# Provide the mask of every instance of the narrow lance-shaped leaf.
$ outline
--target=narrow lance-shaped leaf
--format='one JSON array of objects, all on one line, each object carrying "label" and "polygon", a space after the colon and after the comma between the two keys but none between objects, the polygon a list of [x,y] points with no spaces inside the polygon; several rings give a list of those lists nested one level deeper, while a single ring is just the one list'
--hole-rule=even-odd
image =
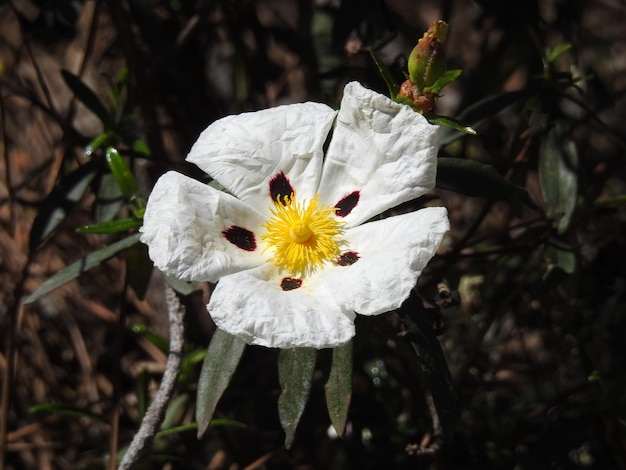
[{"label": "narrow lance-shaped leaf", "polygon": [[167,355],[169,350],[169,343],[167,339],[160,335],[152,331],[144,325],[136,324],[131,326],[131,330],[136,334],[140,336],[148,341],[153,345],[157,347],[163,354]]},{"label": "narrow lance-shaped leaf", "polygon": [[[475,129],[482,122],[493,117],[505,108],[523,99],[529,95],[530,90],[519,90],[521,91],[509,92],[491,96],[469,106],[455,118],[458,122],[462,122],[467,126]],[[445,128],[439,133],[438,140],[440,145],[444,146],[461,137],[455,130]]]},{"label": "narrow lance-shaped leaf", "polygon": [[31,230],[29,242],[29,246],[31,251],[37,248],[45,239],[65,218],[69,212],[74,206],[83,196],[89,185],[96,176],[99,169],[99,162],[92,160],[74,171],[63,177],[48,196],[44,200],[41,204]]},{"label": "narrow lance-shaped leaf", "polygon": [[543,197],[548,207],[548,217],[556,222],[558,232],[562,233],[566,231],[570,224],[575,209],[578,196],[578,155],[576,146],[566,135],[566,124],[560,121],[548,131],[546,136],[542,139],[539,151],[539,160],[538,165],[539,179]]},{"label": "narrow lance-shaped leaf", "polygon": [[89,157],[97,150],[101,147],[107,144],[108,141],[114,137],[114,132],[104,132],[95,137],[84,149],[83,154],[85,157]]},{"label": "narrow lance-shaped leaf", "polygon": [[105,129],[109,129],[112,125],[112,118],[109,112],[94,92],[83,82],[77,76],[66,70],[61,70],[62,77],[67,85],[78,99],[90,110],[99,117],[103,124]]},{"label": "narrow lance-shaped leaf", "polygon": [[294,438],[297,426],[309,397],[316,357],[316,350],[311,348],[281,349],[278,360],[279,381],[282,392],[278,400],[278,409],[280,422],[285,432],[285,447],[290,448]]},{"label": "narrow lance-shaped leaf", "polygon": [[124,232],[130,229],[138,228],[142,225],[142,221],[136,218],[127,218],[121,219],[111,220],[104,222],[82,226],[77,229],[77,233],[86,234],[108,234]]},{"label": "narrow lance-shaped leaf", "polygon": [[462,70],[457,69],[453,70],[448,70],[441,75],[431,86],[424,87],[424,93],[431,93],[438,94],[446,86],[458,78],[462,74]]},{"label": "narrow lance-shaped leaf", "polygon": [[217,404],[236,369],[246,346],[244,341],[217,328],[213,336],[205,357],[198,382],[198,389],[196,407],[196,420],[198,424],[198,437],[202,436],[206,431],[210,423]]},{"label": "narrow lance-shaped leaf", "polygon": [[351,341],[338,347],[334,348],[331,368],[328,380],[325,387],[326,402],[331,422],[338,436],[343,435],[347,418],[349,405],[351,400],[352,382],[352,368],[353,344]]},{"label": "narrow lance-shaped leaf", "polygon": [[546,59],[548,63],[550,63],[554,61],[565,52],[572,48],[572,44],[568,43],[560,43],[553,49],[546,54]]},{"label": "narrow lance-shaped leaf", "polygon": [[56,403],[44,403],[30,407],[28,411],[31,413],[36,413],[43,412],[57,415],[61,415],[84,419],[92,422],[103,423],[106,421],[104,417],[98,414],[96,414],[87,409],[74,406]]},{"label": "narrow lance-shaped leaf", "polygon": [[171,287],[177,292],[183,295],[188,295],[200,288],[198,283],[189,282],[177,279],[173,277],[168,276],[162,272],[162,275],[167,284]]},{"label": "narrow lance-shaped leaf", "polygon": [[113,175],[107,172],[101,176],[98,187],[98,197],[95,204],[95,220],[98,222],[104,222],[113,220],[120,211],[124,203],[124,197]]},{"label": "narrow lance-shaped leaf", "polygon": [[451,128],[470,135],[476,135],[477,132],[472,128],[461,123],[455,119],[449,117],[429,114],[427,117],[428,121],[433,124],[445,125]]},{"label": "narrow lance-shaped leaf", "polygon": [[153,265],[148,255],[148,250],[146,244],[140,243],[130,247],[126,253],[127,278],[130,286],[136,294],[139,299],[143,300],[147,291],[153,267]]},{"label": "narrow lance-shaped leaf", "polygon": [[136,180],[134,176],[118,152],[115,148],[109,147],[106,151],[106,160],[113,176],[124,196],[130,198],[138,194],[138,188]]},{"label": "narrow lance-shaped leaf", "polygon": [[378,70],[386,84],[389,90],[390,95],[390,99],[395,100],[400,90],[399,86],[393,77],[389,69],[373,50],[370,49],[370,53],[376,65]]},{"label": "narrow lance-shaped leaf", "polygon": [[42,296],[76,278],[82,273],[98,265],[122,251],[127,249],[139,241],[139,234],[134,234],[126,238],[89,254],[60,271],[45,281],[31,294],[24,299],[23,303],[28,304],[33,302]]},{"label": "narrow lance-shaped leaf", "polygon": [[439,158],[437,169],[437,187],[450,190],[470,196],[479,196],[500,199],[512,199],[521,201],[531,208],[536,209],[536,205],[524,188],[514,185],[506,180],[492,167],[477,161],[459,158]]},{"label": "narrow lance-shaped leaf", "polygon": [[567,274],[572,274],[575,272],[577,263],[576,254],[572,246],[564,240],[554,237],[549,237],[546,241],[545,247],[543,255],[545,260],[552,266],[557,267]]}]

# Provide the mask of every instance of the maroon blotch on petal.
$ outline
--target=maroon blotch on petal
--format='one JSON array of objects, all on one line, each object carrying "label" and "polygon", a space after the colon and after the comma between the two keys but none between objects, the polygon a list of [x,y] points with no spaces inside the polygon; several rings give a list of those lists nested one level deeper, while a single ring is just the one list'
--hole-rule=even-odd
[{"label": "maroon blotch on petal", "polygon": [[360,198],[360,191],[354,191],[340,200],[334,207],[335,209],[335,214],[340,217],[346,217],[356,206]]},{"label": "maroon blotch on petal", "polygon": [[301,279],[290,277],[286,277],[282,279],[281,283],[281,287],[283,291],[288,291],[296,289],[301,287],[303,281]]},{"label": "maroon blotch on petal", "polygon": [[357,253],[353,251],[349,251],[340,255],[338,259],[337,260],[337,264],[341,266],[349,266],[357,262],[360,257],[359,257],[358,253]]},{"label": "maroon blotch on petal", "polygon": [[256,248],[256,243],[255,236],[253,232],[247,229],[234,225],[221,232],[225,238],[231,243],[241,249],[247,251],[254,251]]},{"label": "maroon blotch on petal", "polygon": [[288,204],[287,203],[285,197],[291,197],[294,191],[288,179],[282,171],[276,175],[269,181],[270,195],[273,202],[278,201],[284,205]]}]

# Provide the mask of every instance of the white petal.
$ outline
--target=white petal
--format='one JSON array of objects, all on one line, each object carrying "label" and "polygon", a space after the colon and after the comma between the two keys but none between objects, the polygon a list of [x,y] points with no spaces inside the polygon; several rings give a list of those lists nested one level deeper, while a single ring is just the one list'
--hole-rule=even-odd
[{"label": "white petal", "polygon": [[333,297],[322,285],[307,285],[306,279],[300,288],[284,292],[280,287],[281,277],[274,266],[269,264],[222,278],[213,293],[207,308],[218,327],[252,344],[280,348],[306,347],[323,348],[334,347],[344,343],[354,336],[354,313],[338,306]]},{"label": "white petal", "polygon": [[424,117],[407,106],[392,102],[389,98],[364,88],[354,81],[346,85],[335,129],[326,157],[319,192],[326,203],[333,205],[353,191],[360,191],[359,203],[345,219],[350,225],[354,226],[392,207],[425,194],[434,187],[436,174],[437,138],[438,127],[430,124]]},{"label": "white petal", "polygon": [[324,145],[336,114],[329,106],[312,102],[281,106],[250,113],[228,116],[213,123],[202,133],[188,155],[187,160],[197,165],[215,179],[234,195],[263,213],[267,213],[272,204],[269,191],[269,180],[281,171],[287,176],[300,198],[311,198],[315,193],[320,179]]},{"label": "white petal", "polygon": [[446,209],[441,207],[433,207],[364,224],[348,230],[344,236],[350,249],[357,252],[360,258],[351,266],[334,266],[323,272],[322,281],[331,291],[340,305],[364,315],[376,315],[398,308],[409,295],[423,269],[441,244],[443,237],[449,226]]},{"label": "white petal", "polygon": [[159,178],[148,200],[142,229],[141,241],[148,245],[149,254],[156,267],[168,275],[187,281],[203,281],[216,282],[221,276],[259,265],[265,261],[259,246],[259,234],[255,234],[257,248],[253,251],[247,251],[234,245],[225,238],[222,232],[232,226],[238,226],[255,232],[263,221],[263,216],[248,207],[236,198],[176,172],[168,172]]}]

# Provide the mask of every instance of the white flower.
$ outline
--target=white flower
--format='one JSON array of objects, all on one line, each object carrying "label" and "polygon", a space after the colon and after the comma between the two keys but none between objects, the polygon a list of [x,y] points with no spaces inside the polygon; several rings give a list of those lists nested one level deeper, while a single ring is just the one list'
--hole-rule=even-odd
[{"label": "white flower", "polygon": [[150,257],[162,272],[182,280],[218,282],[207,308],[218,327],[252,344],[283,348],[301,347],[332,348],[348,341],[354,334],[354,314],[375,315],[397,308],[408,297],[420,273],[439,246],[449,226],[445,208],[435,207],[370,222],[365,222],[388,209],[427,193],[435,184],[437,146],[436,141],[437,128],[413,110],[352,82],[346,86],[338,113],[324,104],[310,103],[288,105],[219,119],[204,131],[186,157],[227,189],[230,195],[175,172],[167,172],[157,182],[147,203],[141,240],[148,245]]}]

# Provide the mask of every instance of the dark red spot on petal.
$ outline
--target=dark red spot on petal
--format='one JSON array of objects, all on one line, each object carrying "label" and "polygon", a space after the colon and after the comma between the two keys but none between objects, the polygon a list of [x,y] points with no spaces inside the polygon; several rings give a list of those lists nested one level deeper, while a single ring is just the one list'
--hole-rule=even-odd
[{"label": "dark red spot on petal", "polygon": [[340,255],[338,259],[337,258],[337,263],[341,266],[349,266],[357,262],[360,257],[359,257],[358,253],[357,253],[353,251],[349,251]]},{"label": "dark red spot on petal", "polygon": [[294,192],[294,190],[285,174],[281,171],[272,178],[269,183],[270,193],[271,198],[274,202],[278,201],[284,205],[287,205],[286,197],[290,198]]},{"label": "dark red spot on petal", "polygon": [[283,291],[288,291],[296,289],[301,287],[303,281],[301,279],[290,277],[286,277],[282,279],[281,283],[281,287]]},{"label": "dark red spot on petal", "polygon": [[241,249],[247,251],[254,251],[256,248],[256,242],[254,233],[244,228],[237,226],[233,225],[227,229],[222,232],[225,238],[231,243]]},{"label": "dark red spot on petal", "polygon": [[340,200],[334,207],[335,209],[335,214],[340,217],[346,217],[356,206],[360,198],[360,191],[354,191]]}]

